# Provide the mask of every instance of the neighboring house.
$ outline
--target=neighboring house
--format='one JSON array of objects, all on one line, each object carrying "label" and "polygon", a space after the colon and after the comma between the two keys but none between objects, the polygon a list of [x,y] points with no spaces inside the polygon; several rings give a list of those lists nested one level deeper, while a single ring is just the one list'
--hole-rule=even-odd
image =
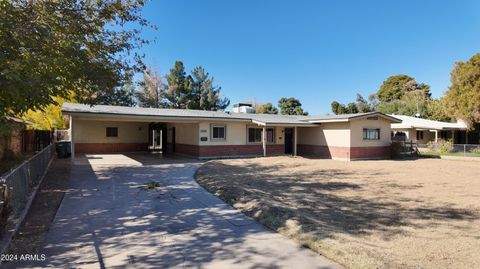
[{"label": "neighboring house", "polygon": [[[391,115],[391,116],[402,120],[402,122],[392,124],[392,139],[405,140],[417,142],[419,144],[426,144],[429,142],[436,142],[440,139],[447,140],[452,140],[454,144],[468,144],[469,142],[467,129],[467,125],[463,122],[459,121],[455,123],[442,122],[438,121],[430,120],[408,116],[400,115]],[[473,143],[477,141],[469,141]]]},{"label": "neighboring house", "polygon": [[[177,109],[163,109],[113,106],[92,106],[80,104],[64,103],[62,109],[63,114],[70,116],[70,126],[73,156],[77,153],[105,153],[155,150],[168,153],[173,152],[200,158],[212,158],[250,156],[267,156],[288,154],[295,155],[308,155],[345,160],[358,159],[383,158],[390,156],[391,132],[391,123],[401,123],[400,119],[377,112],[341,115],[313,116],[297,116],[224,112]],[[240,111],[248,111],[248,109],[236,108]]]}]

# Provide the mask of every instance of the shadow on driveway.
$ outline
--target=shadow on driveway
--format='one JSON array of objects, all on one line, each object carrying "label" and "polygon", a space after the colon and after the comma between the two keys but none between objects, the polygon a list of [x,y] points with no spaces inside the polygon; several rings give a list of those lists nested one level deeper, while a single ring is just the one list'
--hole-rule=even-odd
[{"label": "shadow on driveway", "polygon": [[[43,253],[47,255],[47,260],[42,263],[31,263],[26,266],[50,266],[63,268],[68,267],[91,267],[102,268],[121,267],[162,268],[174,267],[231,268],[342,268],[337,265],[266,228],[229,206],[200,187],[191,177],[202,162],[192,159],[170,158],[165,159],[147,155],[116,155],[92,155],[78,159],[72,167],[70,190],[65,197],[47,237]],[[144,189],[148,181],[157,181],[161,186],[153,190]]]}]

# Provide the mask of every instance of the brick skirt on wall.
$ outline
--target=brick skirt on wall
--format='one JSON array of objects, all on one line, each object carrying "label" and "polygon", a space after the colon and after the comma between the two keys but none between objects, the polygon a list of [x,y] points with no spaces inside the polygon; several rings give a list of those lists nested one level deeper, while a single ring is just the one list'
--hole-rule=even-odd
[{"label": "brick skirt on wall", "polygon": [[147,151],[148,149],[148,143],[75,143],[74,149],[76,153],[113,153],[126,152]]},{"label": "brick skirt on wall", "polygon": [[[261,144],[241,145],[213,145],[203,146],[183,144],[179,144],[177,143],[175,147],[175,152],[181,154],[198,157],[213,157],[246,156],[263,156],[263,149]],[[267,156],[275,156],[284,154],[284,144],[267,144]]]},{"label": "brick skirt on wall", "polygon": [[391,154],[390,153],[390,146],[370,147],[339,147],[312,145],[299,144],[297,147],[297,151],[299,155],[310,156],[322,157],[327,158],[350,159],[362,159],[385,158],[389,158]]},{"label": "brick skirt on wall", "polygon": [[[263,149],[261,144],[241,145],[219,145],[203,146],[175,143],[175,153],[196,157],[212,157],[245,156],[263,156]],[[125,152],[148,151],[148,143],[75,143],[75,153],[114,153]],[[284,154],[284,144],[267,144],[267,156],[275,156]],[[170,142],[167,146],[167,152],[171,153],[173,150],[173,146]]]}]

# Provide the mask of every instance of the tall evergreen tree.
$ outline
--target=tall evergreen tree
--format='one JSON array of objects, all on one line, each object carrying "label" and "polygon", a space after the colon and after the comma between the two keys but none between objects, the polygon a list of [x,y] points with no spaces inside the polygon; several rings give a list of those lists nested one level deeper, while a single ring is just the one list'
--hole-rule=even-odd
[{"label": "tall evergreen tree", "polygon": [[191,73],[190,79],[191,91],[193,99],[190,104],[190,108],[205,110],[224,110],[230,103],[229,99],[221,96],[221,87],[214,85],[214,77],[209,77],[209,73],[205,71],[203,67],[199,66],[193,69]]},{"label": "tall evergreen tree", "polygon": [[195,102],[191,86],[191,78],[187,76],[185,71],[184,64],[180,61],[176,61],[174,66],[166,77],[168,83],[168,87],[165,93],[165,98],[168,102],[169,107],[174,108],[183,108],[181,109],[194,108],[195,106]]}]

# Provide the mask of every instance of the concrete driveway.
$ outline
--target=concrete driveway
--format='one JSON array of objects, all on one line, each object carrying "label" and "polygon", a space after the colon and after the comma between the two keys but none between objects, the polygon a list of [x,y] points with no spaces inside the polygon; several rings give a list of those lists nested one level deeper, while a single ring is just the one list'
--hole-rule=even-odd
[{"label": "concrete driveway", "polygon": [[[165,159],[152,155],[116,155],[89,155],[77,159],[72,169],[71,182],[71,190],[66,194],[47,237],[43,253],[47,254],[47,261],[40,266],[50,266],[64,268],[122,268],[126,267],[145,268],[178,268],[183,267],[206,268],[342,268],[328,260],[268,229],[235,210],[197,185],[193,178],[194,172],[202,163],[196,160],[173,158]],[[155,190],[144,190],[144,186],[150,179],[160,183],[160,187]]]}]

